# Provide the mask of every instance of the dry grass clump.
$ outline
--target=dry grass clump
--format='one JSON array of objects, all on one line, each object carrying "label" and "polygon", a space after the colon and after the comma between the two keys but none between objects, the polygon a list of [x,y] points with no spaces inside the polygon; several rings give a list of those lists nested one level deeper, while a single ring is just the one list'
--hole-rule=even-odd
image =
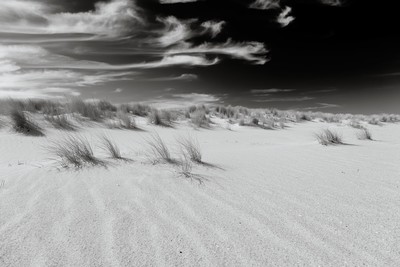
[{"label": "dry grass clump", "polygon": [[360,122],[359,120],[353,119],[352,119],[349,124],[351,127],[358,129],[363,129],[363,127]]},{"label": "dry grass clump", "polygon": [[148,119],[149,123],[160,126],[171,127],[174,119],[176,118],[174,117],[171,111],[165,110],[160,111],[156,109],[152,109],[148,116]]},{"label": "dry grass clump", "polygon": [[307,121],[312,121],[312,115],[311,117],[312,113],[310,112],[296,112],[295,114],[295,118],[296,122]]},{"label": "dry grass clump", "polygon": [[117,107],[109,102],[104,100],[102,100],[97,103],[97,107],[102,111],[105,112],[109,111],[107,112],[115,112],[117,111]]},{"label": "dry grass clump", "polygon": [[370,118],[368,122],[369,124],[374,125],[382,125],[381,120],[380,122],[379,118],[374,116],[375,117]]},{"label": "dry grass clump", "polygon": [[367,128],[363,127],[357,132],[357,138],[360,140],[374,140],[372,139],[372,135],[371,133]]},{"label": "dry grass clump", "polygon": [[15,131],[26,135],[35,136],[44,136],[43,129],[35,123],[22,111],[18,110],[13,110],[10,115],[12,126]]},{"label": "dry grass clump", "polygon": [[154,163],[162,162],[169,163],[175,163],[175,160],[172,159],[169,149],[166,144],[159,135],[158,133],[155,133],[150,136],[150,138],[146,140],[151,152],[150,156],[154,159]]},{"label": "dry grass clump", "polygon": [[271,130],[275,128],[275,123],[273,119],[274,118],[262,118],[261,121],[261,127],[264,129],[269,129]]},{"label": "dry grass clump", "polygon": [[100,137],[102,144],[101,148],[109,154],[109,155],[112,159],[121,160],[126,160],[126,158],[122,157],[120,150],[116,143],[109,137],[105,135],[104,135]]},{"label": "dry grass clump", "polygon": [[137,127],[135,119],[130,115],[122,112],[118,112],[117,115],[116,115],[120,122],[120,125],[123,127],[121,128],[130,129],[137,129]]},{"label": "dry grass clump", "polygon": [[45,116],[45,119],[51,123],[56,129],[66,130],[68,131],[72,131],[76,130],[76,126],[69,120],[68,115],[64,114],[60,115],[50,116],[52,115]]},{"label": "dry grass clump", "polygon": [[200,163],[202,163],[202,155],[201,150],[199,144],[197,140],[190,136],[186,136],[188,137],[181,137],[176,141],[178,142],[185,157],[189,159],[193,162]]},{"label": "dry grass clump", "polygon": [[99,104],[94,102],[93,103],[89,102],[86,102],[79,98],[74,98],[70,100],[71,101],[67,104],[68,108],[71,113],[78,113],[82,116],[88,118],[93,121],[102,121],[104,112],[100,109]]},{"label": "dry grass clump", "polygon": [[5,100],[1,101],[0,106],[1,104],[3,108],[4,106],[3,112],[5,112],[10,113],[11,111],[17,109],[15,110],[26,111],[32,113],[54,114],[63,108],[62,107],[62,106],[59,102],[47,100],[33,99],[23,100],[7,99],[9,100]]},{"label": "dry grass clump", "polygon": [[122,129],[123,127],[123,126],[120,120],[110,119],[109,119],[104,122],[104,125],[110,129]]},{"label": "dry grass clump", "polygon": [[138,116],[144,117],[148,116],[152,109],[149,105],[139,104],[124,104],[120,106],[120,110],[126,113],[129,113]]},{"label": "dry grass clump", "polygon": [[148,122],[155,125],[164,126],[163,120],[162,120],[160,112],[156,109],[152,109],[148,116]]},{"label": "dry grass clump", "polygon": [[189,158],[187,154],[183,154],[183,158],[180,161],[180,171],[179,173],[186,178],[191,178],[193,177],[193,173],[192,172],[193,166],[192,162]]},{"label": "dry grass clump", "polygon": [[316,137],[319,143],[326,146],[329,145],[336,145],[343,144],[343,141],[342,136],[335,132],[329,129],[325,129],[320,133],[315,134]]},{"label": "dry grass clump", "polygon": [[256,117],[252,117],[251,120],[250,125],[257,126],[259,126],[259,119]]},{"label": "dry grass clump", "polygon": [[94,156],[93,150],[90,144],[87,139],[79,136],[74,136],[70,135],[61,140],[53,141],[51,146],[48,149],[50,153],[58,158],[64,167],[71,165],[76,168],[81,168],[86,164],[94,166],[99,165],[105,165],[104,161],[101,160]]},{"label": "dry grass clump", "polygon": [[207,118],[206,113],[204,110],[197,110],[191,114],[191,121],[193,125],[199,128],[209,128],[210,126],[210,120]]}]

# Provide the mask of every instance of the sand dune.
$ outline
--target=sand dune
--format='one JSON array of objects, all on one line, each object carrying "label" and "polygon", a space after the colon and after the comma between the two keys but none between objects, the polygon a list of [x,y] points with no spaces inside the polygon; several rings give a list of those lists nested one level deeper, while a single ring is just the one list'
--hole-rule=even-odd
[{"label": "sand dune", "polygon": [[[98,135],[105,132],[119,145],[124,156],[130,158],[134,162],[113,162],[106,167],[90,167],[79,170],[66,170],[61,168],[50,158],[45,148],[49,141],[63,136],[56,130],[47,130],[47,137],[27,137],[13,133],[6,129],[0,130],[0,181],[5,181],[0,190],[0,266],[277,266],[400,266],[400,260],[400,164],[400,126],[395,124],[381,126],[369,126],[377,141],[363,141],[356,138],[354,129],[347,126],[313,122],[293,124],[285,130],[271,131],[235,125],[231,131],[217,127],[212,130],[195,130],[185,125],[178,125],[175,129],[143,125],[146,132],[105,129],[99,126],[82,129],[80,133],[96,144]],[[176,137],[189,133],[197,138],[203,151],[204,160],[213,165],[196,165],[193,171],[204,183],[188,179],[179,174],[179,167],[167,164],[152,165],[146,158],[144,138],[156,130],[177,154]],[[341,132],[349,145],[325,147],[318,144],[312,134],[329,126]],[[101,150],[96,147],[96,153],[101,154]]]}]

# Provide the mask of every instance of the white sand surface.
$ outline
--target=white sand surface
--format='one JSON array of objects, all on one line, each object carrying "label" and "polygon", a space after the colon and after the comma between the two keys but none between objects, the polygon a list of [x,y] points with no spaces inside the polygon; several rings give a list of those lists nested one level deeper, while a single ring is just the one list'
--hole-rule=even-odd
[{"label": "white sand surface", "polygon": [[[119,145],[124,156],[130,158],[134,162],[119,162],[110,160],[108,167],[88,167],[81,170],[68,170],[58,167],[45,149],[50,140],[61,138],[64,132],[46,129],[46,137],[27,137],[12,132],[6,128],[0,129],[0,266],[365,266],[400,266],[400,125],[368,126],[377,141],[364,141],[356,139],[355,130],[349,126],[312,122],[289,125],[285,130],[265,130],[249,127],[232,126],[232,131],[216,126],[211,130],[195,130],[183,124],[171,129],[141,124],[145,131],[111,130],[96,125],[80,129],[79,134],[86,136],[95,147],[100,134],[106,133]],[[176,137],[189,134],[197,138],[202,149],[204,161],[211,165],[196,165],[192,172],[203,181],[188,179],[179,174],[179,167],[168,164],[153,165],[147,160],[145,138],[156,130],[177,155]],[[316,142],[314,133],[328,127],[341,132],[348,145],[324,147]],[[96,154],[103,158],[101,149],[95,148]]]}]

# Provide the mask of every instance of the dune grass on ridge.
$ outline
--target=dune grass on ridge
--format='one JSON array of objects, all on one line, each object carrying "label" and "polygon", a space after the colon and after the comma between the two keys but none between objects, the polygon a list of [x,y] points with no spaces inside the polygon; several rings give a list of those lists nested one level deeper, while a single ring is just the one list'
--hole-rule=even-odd
[{"label": "dune grass on ridge", "polygon": [[315,136],[318,142],[322,145],[328,146],[329,145],[337,145],[344,144],[342,136],[336,132],[329,129],[326,129],[321,132],[316,134],[315,135]]},{"label": "dune grass on ridge", "polygon": [[63,167],[68,167],[71,165],[76,168],[81,168],[86,164],[94,166],[100,165],[105,166],[105,162],[95,156],[91,145],[87,139],[83,137],[76,135],[69,135],[58,141],[52,141],[48,151],[60,161]]},{"label": "dune grass on ridge", "polygon": [[44,136],[43,129],[34,122],[32,118],[29,117],[22,111],[15,109],[11,111],[10,115],[12,126],[12,127],[16,132],[31,136]]}]

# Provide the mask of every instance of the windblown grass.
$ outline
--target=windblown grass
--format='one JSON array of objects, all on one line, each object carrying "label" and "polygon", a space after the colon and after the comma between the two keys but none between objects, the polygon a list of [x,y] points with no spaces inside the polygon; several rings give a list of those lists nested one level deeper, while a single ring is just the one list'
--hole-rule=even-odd
[{"label": "windblown grass", "polygon": [[367,129],[368,128],[363,127],[357,132],[357,138],[360,140],[373,140],[371,132]]},{"label": "windblown grass", "polygon": [[84,117],[88,118],[93,121],[101,121],[103,118],[103,113],[104,113],[100,108],[98,104],[94,102],[92,103],[87,102],[79,98],[72,98],[68,104],[68,108],[71,113],[78,113]]},{"label": "windblown grass", "polygon": [[76,168],[80,168],[86,165],[98,166],[97,165],[105,166],[105,162],[99,159],[94,155],[93,150],[89,142],[86,138],[79,136],[68,135],[64,139],[51,142],[51,146],[47,150],[58,159],[61,163],[63,167],[68,167],[71,165]]},{"label": "windblown grass", "polygon": [[61,114],[63,115],[59,115],[51,116],[52,115],[45,116],[45,119],[51,123],[56,129],[59,129],[69,131],[75,131],[77,127],[72,123],[66,114]]},{"label": "windblown grass", "polygon": [[100,137],[102,144],[101,148],[108,153],[108,154],[112,159],[121,160],[126,160],[126,158],[122,157],[120,150],[116,143],[109,137],[105,135],[104,135]]},{"label": "windblown grass", "polygon": [[148,116],[148,119],[149,123],[156,125],[163,126],[164,124],[162,119],[161,116],[160,112],[156,109],[152,109]]},{"label": "windblown grass", "polygon": [[180,146],[182,151],[186,158],[190,159],[192,162],[201,163],[202,163],[202,155],[201,150],[199,144],[197,140],[190,136],[186,136],[188,137],[180,137],[177,141]]},{"label": "windblown grass", "polygon": [[34,136],[44,136],[43,129],[39,126],[29,117],[22,111],[18,110],[12,110],[10,116],[11,120],[13,129],[17,132],[21,133],[25,135]]},{"label": "windblown grass", "polygon": [[129,114],[121,112],[118,112],[117,115],[116,115],[119,120],[122,127],[122,128],[129,129],[133,130],[138,129],[136,123],[135,119]]},{"label": "windblown grass", "polygon": [[142,104],[123,104],[122,106],[121,104],[120,110],[124,112],[143,117],[145,117],[150,113],[152,109],[150,106]]},{"label": "windblown grass", "polygon": [[167,163],[173,163],[177,162],[173,159],[172,159],[170,151],[163,139],[162,139],[158,133],[154,133],[146,141],[150,149],[150,155],[153,160],[154,163],[164,162]]},{"label": "windblown grass", "polygon": [[335,132],[329,129],[325,129],[320,133],[315,134],[316,137],[319,143],[326,146],[329,145],[336,145],[343,144],[343,141],[342,136]]},{"label": "windblown grass", "polygon": [[210,120],[207,118],[205,110],[199,109],[197,110],[195,110],[191,115],[191,121],[194,126],[200,128],[209,128],[210,126]]},{"label": "windblown grass", "polygon": [[192,178],[193,174],[192,172],[193,168],[193,165],[191,160],[188,156],[188,155],[184,153],[182,158],[179,163],[180,170],[179,173],[186,178]]}]

